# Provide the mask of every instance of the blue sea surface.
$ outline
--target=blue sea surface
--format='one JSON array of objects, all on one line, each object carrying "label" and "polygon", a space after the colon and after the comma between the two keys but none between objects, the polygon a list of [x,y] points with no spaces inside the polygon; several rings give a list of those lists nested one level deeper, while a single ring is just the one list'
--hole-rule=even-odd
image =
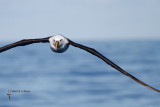
[{"label": "blue sea surface", "polygon": [[[139,84],[108,65],[100,59],[83,50],[70,46],[66,52],[62,53],[55,53],[51,51],[48,43],[41,43],[37,44],[34,44],[23,47],[19,47],[0,53],[0,107],[160,107],[160,94]],[[87,41],[78,43],[86,45],[95,49],[127,71],[141,80],[154,87],[160,89],[160,40],[151,40],[149,41],[107,41],[91,42]],[[0,43],[0,46],[3,46],[9,43]],[[9,95],[6,94],[11,94],[9,99]]]}]

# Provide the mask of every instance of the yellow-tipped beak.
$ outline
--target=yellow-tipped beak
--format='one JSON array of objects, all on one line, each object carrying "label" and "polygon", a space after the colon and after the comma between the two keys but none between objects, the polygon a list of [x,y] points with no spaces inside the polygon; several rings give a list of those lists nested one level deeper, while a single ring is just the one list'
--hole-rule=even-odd
[{"label": "yellow-tipped beak", "polygon": [[59,43],[60,42],[56,41],[56,50],[57,52],[57,47]]}]

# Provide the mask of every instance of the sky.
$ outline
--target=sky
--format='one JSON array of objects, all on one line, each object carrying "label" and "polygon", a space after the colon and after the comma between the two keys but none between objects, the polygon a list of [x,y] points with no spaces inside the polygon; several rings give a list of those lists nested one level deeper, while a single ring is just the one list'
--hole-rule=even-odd
[{"label": "sky", "polygon": [[50,36],[58,34],[61,34],[73,40],[97,40],[95,39],[102,40],[117,40],[130,39],[128,40],[137,39],[160,39],[160,0],[0,0],[0,41],[15,40],[27,39],[36,38],[41,38]]}]

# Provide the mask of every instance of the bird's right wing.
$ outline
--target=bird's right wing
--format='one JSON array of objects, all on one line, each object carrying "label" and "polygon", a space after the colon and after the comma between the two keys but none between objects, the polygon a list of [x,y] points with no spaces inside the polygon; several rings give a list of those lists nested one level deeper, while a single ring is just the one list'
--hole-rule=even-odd
[{"label": "bird's right wing", "polygon": [[130,74],[121,68],[110,60],[98,52],[96,50],[85,46],[74,42],[68,39],[70,44],[75,47],[77,47],[86,51],[98,57],[111,66],[120,72],[129,77],[140,84],[145,86],[155,91],[160,92],[160,90],[157,89],[152,87],[151,86],[147,84],[135,77]]},{"label": "bird's right wing", "polygon": [[23,46],[28,45],[34,43],[38,43],[43,42],[41,43],[49,42],[49,37],[45,38],[33,39],[26,39],[13,43],[0,48],[0,53],[1,53],[12,48],[19,46]]}]

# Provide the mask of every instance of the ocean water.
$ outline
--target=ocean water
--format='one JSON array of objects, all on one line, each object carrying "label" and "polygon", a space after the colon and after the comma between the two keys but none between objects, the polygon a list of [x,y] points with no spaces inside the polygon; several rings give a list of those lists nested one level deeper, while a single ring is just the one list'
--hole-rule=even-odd
[{"label": "ocean water", "polygon": [[[70,46],[68,50],[64,53],[59,54],[55,53],[50,50],[49,44],[45,43],[46,44],[34,44],[23,47],[18,47],[7,51],[0,54],[0,107],[160,107],[160,93],[151,90],[137,83],[131,79],[124,75],[119,72],[108,65],[100,59],[83,50]],[[156,40],[154,41],[111,41],[103,42],[105,41],[93,42],[78,42],[95,49],[111,60],[130,73],[148,84],[156,88],[160,89],[160,41]],[[0,47],[6,44],[8,43],[0,43]],[[11,94],[9,100],[9,95],[6,94]]]}]

